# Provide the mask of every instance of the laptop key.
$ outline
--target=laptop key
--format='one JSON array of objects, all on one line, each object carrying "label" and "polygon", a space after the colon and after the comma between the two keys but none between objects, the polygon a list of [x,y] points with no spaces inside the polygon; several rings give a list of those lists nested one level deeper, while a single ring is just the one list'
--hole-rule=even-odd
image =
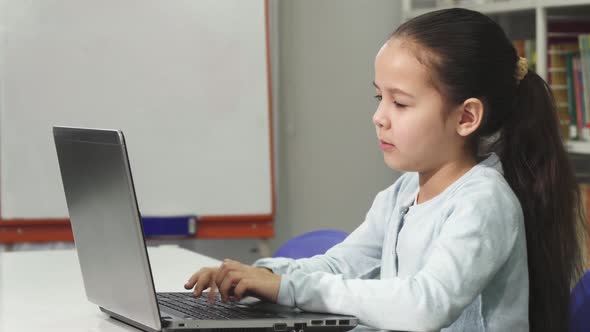
[{"label": "laptop key", "polygon": [[158,300],[160,304],[172,309],[176,310],[190,317],[200,319],[218,320],[241,319],[246,319],[267,318],[268,314],[254,312],[238,306],[232,303],[224,303],[220,301],[218,295],[218,300],[214,303],[209,303],[207,297],[202,297],[196,298],[190,293],[168,293],[164,294],[158,294]]}]

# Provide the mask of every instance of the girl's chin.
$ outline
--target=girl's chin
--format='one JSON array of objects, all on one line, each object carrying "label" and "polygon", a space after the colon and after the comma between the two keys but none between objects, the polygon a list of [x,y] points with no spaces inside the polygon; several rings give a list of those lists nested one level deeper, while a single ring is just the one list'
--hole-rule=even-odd
[{"label": "girl's chin", "polygon": [[392,154],[385,153],[384,155],[384,159],[385,163],[388,167],[393,169],[397,171],[401,171],[403,168],[403,164],[399,159],[398,157],[394,156],[390,155]]},{"label": "girl's chin", "polygon": [[396,171],[405,172],[410,172],[414,171],[412,167],[410,165],[397,155],[396,155],[385,153],[384,156],[384,160],[386,165],[390,168]]}]

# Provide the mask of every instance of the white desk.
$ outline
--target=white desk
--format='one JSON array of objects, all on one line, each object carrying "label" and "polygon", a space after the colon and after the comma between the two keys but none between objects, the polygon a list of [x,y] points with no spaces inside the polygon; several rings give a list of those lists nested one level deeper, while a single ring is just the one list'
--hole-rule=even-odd
[{"label": "white desk", "polygon": [[[141,331],[111,318],[99,310],[98,306],[89,302],[86,298],[76,250],[55,250],[54,251],[0,252],[0,332],[31,331],[51,332],[56,331],[88,331],[99,332],[126,331],[138,332]],[[183,285],[190,276],[202,266],[217,266],[221,261],[175,246],[161,246],[148,249],[156,291],[161,292],[185,291]],[[357,332],[376,331],[364,326],[360,326],[352,331]]]},{"label": "white desk", "polygon": [[[98,306],[89,302],[86,297],[77,256],[75,250],[57,250],[51,251],[17,252],[0,253],[0,332],[27,331],[127,331],[139,332],[139,330],[110,318],[99,310]],[[162,246],[148,249],[155,285],[157,292],[184,291],[183,285],[189,277],[201,267],[218,265],[220,261],[174,246]]]}]

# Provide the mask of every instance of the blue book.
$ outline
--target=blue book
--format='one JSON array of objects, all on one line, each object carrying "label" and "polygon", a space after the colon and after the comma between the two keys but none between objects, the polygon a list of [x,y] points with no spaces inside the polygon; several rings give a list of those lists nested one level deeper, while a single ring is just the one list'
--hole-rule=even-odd
[{"label": "blue book", "polygon": [[185,216],[142,216],[143,229],[145,237],[172,236],[194,236],[196,233],[197,216],[193,215],[187,215]]}]

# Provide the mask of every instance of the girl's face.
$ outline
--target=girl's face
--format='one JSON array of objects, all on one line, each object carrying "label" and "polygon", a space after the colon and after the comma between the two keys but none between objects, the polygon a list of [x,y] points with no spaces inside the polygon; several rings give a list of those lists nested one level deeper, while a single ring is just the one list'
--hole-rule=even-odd
[{"label": "girl's face", "polygon": [[377,99],[381,99],[373,118],[380,146],[383,151],[386,164],[391,168],[403,171],[425,172],[433,170],[439,167],[447,161],[452,159],[458,145],[455,117],[444,105],[443,99],[437,90],[431,85],[428,69],[417,60],[406,46],[398,40],[394,39],[388,41],[378,52],[375,62],[375,78],[374,82],[377,92]]}]

